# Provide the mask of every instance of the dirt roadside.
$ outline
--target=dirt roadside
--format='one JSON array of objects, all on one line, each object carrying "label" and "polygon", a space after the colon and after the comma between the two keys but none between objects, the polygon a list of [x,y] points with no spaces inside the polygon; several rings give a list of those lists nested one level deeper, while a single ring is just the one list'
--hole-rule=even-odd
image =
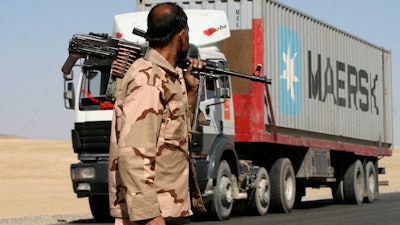
[{"label": "dirt roadside", "polygon": [[[90,213],[90,210],[87,198],[78,199],[73,192],[69,171],[69,165],[78,161],[72,149],[71,141],[63,140],[45,140],[27,139],[11,137],[0,137],[0,218],[13,218],[26,216],[81,213]],[[381,193],[394,192],[400,192],[400,147],[393,151],[393,156],[384,158],[380,162],[380,166],[386,167],[387,174],[379,176],[381,180],[388,180],[390,185],[380,187]],[[307,200],[331,197],[330,189],[325,188],[323,189],[307,189],[307,196],[302,200]]]},{"label": "dirt roadside", "polygon": [[30,215],[44,215],[57,214],[80,213],[90,213],[89,205],[86,198],[77,199],[73,191],[70,179],[69,165],[78,161],[72,149],[71,141],[58,141],[23,139],[0,139],[0,218],[12,218]]}]

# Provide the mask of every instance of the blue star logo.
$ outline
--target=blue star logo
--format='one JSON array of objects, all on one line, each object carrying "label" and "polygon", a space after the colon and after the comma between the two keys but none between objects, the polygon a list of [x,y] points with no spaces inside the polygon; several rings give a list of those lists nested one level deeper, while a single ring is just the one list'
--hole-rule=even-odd
[{"label": "blue star logo", "polygon": [[301,49],[300,45],[300,41],[296,32],[283,27],[279,27],[279,79],[280,97],[280,112],[287,114],[294,115],[298,115],[301,110],[302,101],[301,96],[301,64],[300,53]]}]

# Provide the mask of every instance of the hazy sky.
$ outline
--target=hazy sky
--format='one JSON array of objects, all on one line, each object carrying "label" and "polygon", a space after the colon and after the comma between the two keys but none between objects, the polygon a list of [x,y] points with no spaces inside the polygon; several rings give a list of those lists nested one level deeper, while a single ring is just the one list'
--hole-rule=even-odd
[{"label": "hazy sky", "polygon": [[[76,33],[87,33],[91,31],[101,33],[111,33],[113,19],[113,15],[123,13],[131,12],[136,10],[136,1],[131,0],[0,0],[0,26],[1,30],[0,43],[0,98],[2,103],[0,107],[0,134],[11,134],[33,138],[54,139],[69,139],[74,120],[74,112],[64,108],[63,93],[63,82],[61,68],[68,54],[67,50],[69,39]],[[375,44],[392,50],[393,99],[394,127],[394,137],[396,145],[400,143],[397,139],[399,135],[400,115],[400,88],[396,88],[399,83],[400,59],[400,45],[398,40],[400,35],[400,0],[338,0],[332,1],[310,0],[282,0],[281,2],[348,32],[356,35]]]}]

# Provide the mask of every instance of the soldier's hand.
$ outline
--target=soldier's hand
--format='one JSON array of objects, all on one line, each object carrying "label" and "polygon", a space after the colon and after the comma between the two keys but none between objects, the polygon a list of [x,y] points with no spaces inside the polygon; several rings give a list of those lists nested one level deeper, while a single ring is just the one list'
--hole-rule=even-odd
[{"label": "soldier's hand", "polygon": [[188,58],[190,64],[185,73],[184,76],[186,82],[187,88],[189,91],[194,89],[195,90],[197,91],[198,83],[199,82],[197,77],[192,74],[193,69],[202,69],[206,64],[205,62],[195,58]]}]

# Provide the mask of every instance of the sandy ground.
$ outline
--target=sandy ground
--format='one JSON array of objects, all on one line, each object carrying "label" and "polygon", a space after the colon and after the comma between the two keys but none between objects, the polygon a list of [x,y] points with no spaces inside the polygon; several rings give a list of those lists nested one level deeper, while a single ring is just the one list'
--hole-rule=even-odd
[{"label": "sandy ground", "polygon": [[87,198],[82,198],[78,199],[73,191],[70,179],[69,164],[78,162],[76,154],[73,153],[71,141],[56,141],[42,140],[20,139],[0,139],[0,218],[11,218],[32,215],[42,215],[90,212],[90,210]]},{"label": "sandy ground", "polygon": [[[0,136],[0,218],[13,218],[27,216],[61,214],[80,213],[90,213],[90,210],[87,198],[77,198],[73,191],[70,179],[69,164],[78,162],[76,154],[73,153],[71,141],[61,140],[38,140],[9,137]],[[380,161],[380,165],[386,167],[387,175],[380,175],[380,180],[388,180],[390,185],[380,187],[381,193],[394,192],[400,192],[400,150],[398,147],[394,152],[392,157],[386,157]],[[330,189],[325,188],[323,189],[307,189],[307,196],[302,200],[307,200],[331,197]]]}]

